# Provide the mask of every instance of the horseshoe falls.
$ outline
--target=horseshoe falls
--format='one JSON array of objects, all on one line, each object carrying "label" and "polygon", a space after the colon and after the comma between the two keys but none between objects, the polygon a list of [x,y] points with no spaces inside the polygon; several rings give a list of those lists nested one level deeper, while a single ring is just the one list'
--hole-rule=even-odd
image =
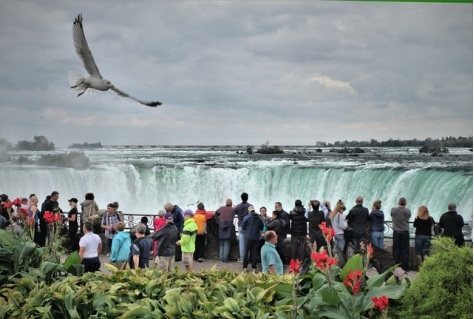
[{"label": "horseshoe falls", "polygon": [[[364,205],[370,209],[374,200],[381,199],[386,220],[390,220],[389,210],[396,205],[399,197],[405,197],[414,217],[419,206],[426,205],[434,218],[438,219],[447,209],[448,202],[457,203],[457,210],[464,218],[465,222],[469,221],[473,212],[472,152],[467,149],[449,149],[450,153],[440,157],[418,154],[418,149],[382,148],[366,148],[364,153],[357,156],[345,156],[323,148],[321,152],[317,152],[315,146],[281,146],[285,153],[275,155],[247,154],[242,146],[109,146],[99,149],[85,151],[91,162],[90,168],[84,170],[32,165],[19,165],[12,162],[0,163],[0,192],[8,194],[10,198],[26,197],[33,193],[37,194],[41,201],[54,190],[60,192],[59,203],[64,212],[69,209],[67,200],[75,196],[81,203],[86,192],[93,192],[100,208],[105,208],[108,202],[119,201],[121,210],[127,213],[138,214],[156,214],[168,201],[181,207],[196,209],[197,201],[202,201],[208,210],[214,210],[223,205],[226,198],[231,198],[235,204],[240,203],[240,194],[247,191],[250,202],[257,208],[265,205],[270,212],[276,200],[282,202],[285,210],[292,210],[295,199],[301,199],[305,205],[312,199],[328,200],[334,205],[339,199],[343,200],[348,208],[352,207],[358,194],[364,197]],[[58,149],[52,152],[10,152],[11,158],[24,157],[33,160],[44,154],[58,154],[70,152],[66,149]]]}]

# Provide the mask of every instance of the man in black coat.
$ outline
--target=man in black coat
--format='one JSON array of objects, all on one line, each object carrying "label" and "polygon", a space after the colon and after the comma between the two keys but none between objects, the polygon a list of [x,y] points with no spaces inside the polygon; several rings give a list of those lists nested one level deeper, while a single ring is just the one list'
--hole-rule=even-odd
[{"label": "man in black coat", "polygon": [[462,216],[457,213],[456,208],[456,204],[451,202],[448,206],[448,212],[444,213],[441,217],[439,222],[439,226],[444,229],[442,236],[450,237],[455,240],[456,245],[460,246],[464,246],[464,237],[462,231],[464,225],[464,221]]},{"label": "man in black coat", "polygon": [[366,229],[367,224],[369,221],[369,212],[367,208],[363,206],[363,197],[358,195],[355,202],[357,204],[350,210],[346,218],[348,221],[348,226],[352,228],[354,233],[351,240],[353,244],[358,248],[360,248],[360,241],[364,236]]},{"label": "man in black coat", "polygon": [[297,259],[303,261],[306,256],[306,247],[307,225],[307,220],[305,216],[306,209],[302,204],[301,200],[295,200],[295,205],[294,210],[290,211],[291,229],[291,259]]}]

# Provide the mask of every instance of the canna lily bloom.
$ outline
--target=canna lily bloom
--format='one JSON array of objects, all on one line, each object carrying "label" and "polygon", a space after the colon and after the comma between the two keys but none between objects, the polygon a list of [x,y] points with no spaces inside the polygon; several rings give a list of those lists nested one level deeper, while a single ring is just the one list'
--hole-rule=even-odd
[{"label": "canna lily bloom", "polygon": [[13,206],[13,202],[9,201],[5,203],[4,202],[4,207],[7,208],[11,208]]},{"label": "canna lily bloom", "polygon": [[320,269],[321,271],[325,271],[331,269],[332,267],[333,266],[337,264],[337,260],[333,258],[328,255],[326,250],[324,250],[320,253],[314,252],[311,255],[311,259],[316,262],[315,263],[315,267]]},{"label": "canna lily bloom", "polygon": [[359,270],[354,270],[349,272],[349,273],[346,277],[343,282],[346,287],[351,288],[353,294],[357,294],[359,292],[360,288],[360,283],[362,275],[362,272]]},{"label": "canna lily bloom", "polygon": [[20,205],[21,207],[21,198],[15,198],[12,202],[12,204],[19,207]]},{"label": "canna lily bloom", "polygon": [[289,269],[289,273],[291,273],[298,274],[299,272],[301,262],[297,259],[291,259],[290,262]]},{"label": "canna lily bloom", "polygon": [[327,242],[329,243],[335,235],[335,232],[333,228],[332,227],[328,227],[326,226],[326,222],[322,222],[319,226],[325,237]]},{"label": "canna lily bloom", "polygon": [[46,211],[43,216],[44,220],[49,224],[53,224],[56,220],[55,216],[50,211]]},{"label": "canna lily bloom", "polygon": [[372,244],[368,244],[367,247],[367,252],[370,258],[373,258],[373,249]]},{"label": "canna lily bloom", "polygon": [[375,297],[374,297],[371,299],[374,305],[374,308],[382,311],[389,305],[389,301],[387,297],[384,295],[379,298]]}]

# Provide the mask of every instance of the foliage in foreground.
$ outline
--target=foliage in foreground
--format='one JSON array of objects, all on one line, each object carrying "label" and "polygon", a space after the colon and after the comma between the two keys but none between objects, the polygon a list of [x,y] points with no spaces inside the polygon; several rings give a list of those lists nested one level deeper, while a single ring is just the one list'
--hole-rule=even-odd
[{"label": "foliage in foreground", "polygon": [[432,247],[431,256],[424,261],[416,278],[405,292],[395,312],[398,318],[405,318],[409,319],[413,318],[428,319],[434,318],[455,319],[462,319],[473,318],[473,253],[472,248],[468,246],[460,247],[456,246],[451,238],[441,237],[432,241]]},{"label": "foliage in foreground", "polygon": [[[368,245],[366,251],[351,257],[342,269],[337,266],[337,260],[332,257],[331,249],[315,252],[310,256],[314,266],[307,274],[299,276],[299,261],[292,261],[290,268],[293,274],[280,276],[240,273],[212,269],[201,272],[180,273],[176,266],[173,273],[163,273],[154,268],[142,270],[119,270],[106,263],[111,275],[98,272],[85,274],[81,277],[70,275],[64,278],[58,277],[52,282],[39,277],[24,276],[0,289],[0,318],[209,318],[279,318],[283,319],[324,318],[386,318],[390,299],[399,299],[405,288],[405,284],[400,284],[391,274],[392,268],[384,273],[364,280],[372,248]],[[327,238],[330,242],[332,235],[330,228],[324,228],[330,233]]]}]

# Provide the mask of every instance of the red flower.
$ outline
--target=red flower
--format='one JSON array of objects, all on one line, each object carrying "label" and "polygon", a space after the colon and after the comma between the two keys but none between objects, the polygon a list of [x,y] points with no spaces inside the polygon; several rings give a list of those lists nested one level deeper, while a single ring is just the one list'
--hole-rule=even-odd
[{"label": "red flower", "polygon": [[12,202],[13,205],[17,206],[21,206],[21,198],[15,198]]},{"label": "red flower", "polygon": [[325,237],[327,242],[329,243],[335,235],[335,232],[333,228],[329,227],[326,226],[326,222],[322,222],[319,226]]},{"label": "red flower", "polygon": [[290,262],[289,269],[289,273],[293,273],[297,274],[299,273],[300,265],[301,262],[297,259],[291,259]]},{"label": "red flower", "polygon": [[321,271],[325,271],[331,269],[332,267],[333,266],[337,264],[337,260],[327,255],[327,251],[323,250],[321,253],[313,252],[311,256],[311,260],[315,261],[315,267],[320,269]]},{"label": "red flower", "polygon": [[367,252],[370,258],[372,259],[373,257],[373,248],[371,244],[368,244],[367,247]]},{"label": "red flower", "polygon": [[384,295],[379,298],[375,297],[374,297],[371,299],[374,305],[374,308],[383,311],[389,304],[388,298]]},{"label": "red flower", "polygon": [[43,216],[44,220],[49,224],[53,224],[55,221],[55,217],[51,212],[47,211],[46,211]]},{"label": "red flower", "polygon": [[18,214],[19,212],[20,217],[24,220],[26,220],[27,219],[29,214],[28,215],[28,210],[24,208],[20,208]]},{"label": "red flower", "polygon": [[11,208],[13,206],[13,202],[9,201],[5,203],[4,202],[4,207],[7,208]]},{"label": "red flower", "polygon": [[353,294],[357,294],[359,292],[360,288],[360,281],[362,276],[362,272],[359,270],[354,270],[349,272],[349,273],[346,277],[343,282],[346,287],[351,288]]},{"label": "red flower", "polygon": [[57,213],[53,216],[55,217],[55,221],[58,222],[62,222],[62,216],[58,213]]}]

